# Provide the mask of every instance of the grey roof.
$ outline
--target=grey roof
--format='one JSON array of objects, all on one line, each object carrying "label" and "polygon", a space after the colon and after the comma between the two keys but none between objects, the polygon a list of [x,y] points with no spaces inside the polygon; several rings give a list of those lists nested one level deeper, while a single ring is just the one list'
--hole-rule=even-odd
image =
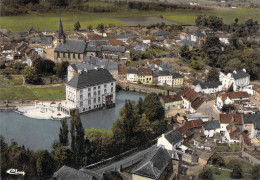
[{"label": "grey roof", "polygon": [[166,35],[170,34],[169,33],[168,31],[164,30],[159,30],[159,31],[152,33],[155,35],[161,36]]},{"label": "grey roof", "polygon": [[101,50],[102,51],[109,51],[116,52],[120,52],[124,53],[126,49],[125,47],[121,46],[116,46],[102,45]]},{"label": "grey roof", "polygon": [[181,134],[176,130],[173,130],[171,131],[166,134],[165,133],[165,137],[169,142],[170,143],[173,145],[177,143],[183,139]]},{"label": "grey roof", "polygon": [[88,45],[86,49],[87,52],[97,52],[97,50],[96,45]]},{"label": "grey roof", "polygon": [[209,117],[200,113],[194,113],[192,114],[187,114],[186,117],[188,120],[191,119],[200,119],[207,118]]},{"label": "grey roof", "polygon": [[204,129],[207,130],[211,130],[220,128],[220,124],[218,120],[214,120],[212,121],[208,121],[204,122]]},{"label": "grey roof", "polygon": [[98,70],[92,69],[94,70],[82,71],[74,76],[67,84],[68,85],[79,89],[87,87],[96,85],[105,83],[114,82],[115,80],[112,75],[111,75],[107,69],[96,69]]},{"label": "grey roof", "polygon": [[205,35],[200,31],[198,30],[194,32],[191,34],[198,37],[204,37]]},{"label": "grey roof", "polygon": [[183,39],[178,42],[185,46],[194,46],[195,42],[188,39]]},{"label": "grey roof", "polygon": [[237,70],[235,74],[234,72],[231,74],[234,79],[239,79],[247,77],[251,76],[250,75],[242,70],[238,70],[238,72]]},{"label": "grey roof", "polygon": [[127,74],[137,74],[137,73],[136,69],[127,69]]},{"label": "grey roof", "polygon": [[81,171],[78,170],[64,165],[64,166],[61,167],[58,171],[53,174],[53,179],[60,180],[76,180],[74,179],[81,180],[93,180],[97,179],[95,178],[91,175],[88,174],[88,173]]},{"label": "grey roof", "polygon": [[158,76],[171,76],[172,74],[168,71],[159,71],[158,74]]},{"label": "grey roof", "polygon": [[148,157],[144,159],[133,168],[131,172],[133,174],[137,174],[137,175],[145,177],[154,179],[158,179],[162,174],[168,165],[171,160],[171,158],[167,150],[161,147],[157,147],[150,153]]},{"label": "grey roof", "polygon": [[172,66],[171,65],[164,62],[162,62],[159,66],[164,70],[170,70]]},{"label": "grey roof", "polygon": [[94,40],[92,41],[91,41],[87,44],[90,45],[94,45],[98,46],[107,45],[107,42],[104,40]]},{"label": "grey roof", "polygon": [[93,56],[87,55],[86,55],[83,60],[82,63],[86,64],[90,64],[96,67],[101,68],[107,68],[109,62],[108,60]]},{"label": "grey roof", "polygon": [[63,29],[61,18],[60,16],[59,20],[58,29],[57,38],[60,39],[65,39],[65,35]]},{"label": "grey roof", "polygon": [[47,37],[34,37],[30,38],[30,43],[36,43],[51,44],[53,41],[53,37],[49,36],[45,36]]},{"label": "grey roof", "polygon": [[177,73],[172,73],[173,78],[183,78],[183,76],[181,74]]},{"label": "grey roof", "polygon": [[143,43],[139,44],[134,47],[135,52],[136,51],[142,52],[147,50],[148,49],[148,45]]},{"label": "grey roof", "polygon": [[159,41],[163,41],[164,39],[164,37],[162,36],[156,36],[156,40]]},{"label": "grey roof", "polygon": [[212,82],[201,82],[197,84],[200,84],[201,88],[204,89],[217,88],[221,85],[223,84],[219,81],[216,81]]},{"label": "grey roof", "polygon": [[256,121],[258,122],[254,122],[254,128],[258,130],[260,130],[260,121]]},{"label": "grey roof", "polygon": [[118,62],[108,62],[107,68],[108,70],[111,69],[118,69]]},{"label": "grey roof", "polygon": [[115,38],[116,39],[127,39],[133,37],[139,37],[135,34],[118,34],[120,35],[116,35]]},{"label": "grey roof", "polygon": [[205,30],[205,34],[208,36],[212,36],[216,34],[215,33],[213,30]]},{"label": "grey roof", "polygon": [[63,43],[59,43],[55,49],[54,51],[57,52],[63,52],[78,53],[83,54],[85,52],[86,46],[86,42],[83,40],[67,40]]},{"label": "grey roof", "polygon": [[198,84],[202,83],[202,82],[198,80],[194,80],[192,84],[192,85],[196,86]]},{"label": "grey roof", "polygon": [[260,123],[260,114],[243,114],[243,119],[244,123],[248,123],[249,124],[259,121]]}]

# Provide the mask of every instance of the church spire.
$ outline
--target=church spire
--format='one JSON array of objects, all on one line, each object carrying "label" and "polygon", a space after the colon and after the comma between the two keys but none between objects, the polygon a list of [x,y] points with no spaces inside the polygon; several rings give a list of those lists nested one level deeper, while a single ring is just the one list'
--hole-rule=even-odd
[{"label": "church spire", "polygon": [[65,41],[65,35],[63,29],[61,18],[62,17],[59,18],[58,31],[57,37],[61,42],[61,40]]}]

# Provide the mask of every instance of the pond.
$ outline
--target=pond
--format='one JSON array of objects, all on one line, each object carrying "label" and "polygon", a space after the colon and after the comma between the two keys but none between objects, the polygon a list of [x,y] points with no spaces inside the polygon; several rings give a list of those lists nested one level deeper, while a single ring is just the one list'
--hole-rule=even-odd
[{"label": "pond", "polygon": [[[54,140],[58,140],[59,130],[61,123],[58,121],[46,120],[34,119],[23,116],[14,112],[0,112],[0,135],[3,135],[6,140],[9,144],[12,139],[16,141],[20,146],[23,145],[33,150],[45,149],[50,150],[52,144]],[[115,119],[119,117],[119,110],[124,104],[127,99],[137,102],[140,97],[144,98],[144,95],[136,92],[130,92],[120,91],[116,96],[116,107],[111,109],[101,110],[85,114],[80,115],[81,120],[84,128],[100,128],[111,129],[113,123]],[[68,120],[68,124],[70,124],[70,120]]]}]

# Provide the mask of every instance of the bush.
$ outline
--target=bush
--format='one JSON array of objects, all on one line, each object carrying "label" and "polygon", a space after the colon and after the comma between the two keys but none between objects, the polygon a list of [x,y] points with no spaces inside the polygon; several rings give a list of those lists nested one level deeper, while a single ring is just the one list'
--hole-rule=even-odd
[{"label": "bush", "polygon": [[202,172],[200,173],[199,178],[203,180],[213,180],[214,179],[213,176],[213,172],[211,168],[204,168]]},{"label": "bush", "polygon": [[242,178],[243,176],[243,172],[242,168],[240,164],[236,163],[237,164],[233,164],[232,171],[230,174],[230,177],[233,178]]}]

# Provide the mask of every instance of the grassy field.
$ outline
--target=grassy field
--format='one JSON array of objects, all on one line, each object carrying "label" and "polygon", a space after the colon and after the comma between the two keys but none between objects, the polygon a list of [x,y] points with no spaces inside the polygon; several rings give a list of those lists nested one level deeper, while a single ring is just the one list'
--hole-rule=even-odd
[{"label": "grassy field", "polygon": [[[198,14],[205,15],[213,15],[218,16],[223,18],[225,23],[232,23],[236,17],[239,19],[239,22],[243,22],[248,19],[252,18],[255,20],[260,20],[259,13],[260,15],[260,9],[255,9],[241,8],[226,10],[192,10],[178,9],[173,12],[147,11],[143,11],[133,10],[129,11],[123,7],[121,12],[115,13],[88,13],[84,12],[80,13],[65,13],[57,14],[53,13],[43,14],[39,14],[20,16],[4,16],[0,17],[0,27],[8,28],[10,30],[14,32],[24,31],[31,25],[40,30],[49,29],[57,29],[58,21],[58,17],[61,15],[63,21],[63,25],[65,30],[72,30],[76,21],[80,22],[82,28],[86,28],[90,24],[94,27],[101,23],[107,24],[125,25],[116,18],[123,17],[138,17],[149,16],[158,17],[163,14],[164,19],[166,19],[176,23],[183,24],[194,24],[196,18]],[[98,6],[100,3],[104,6],[111,6],[111,3],[98,2],[89,2],[91,6]]]},{"label": "grassy field", "polygon": [[216,152],[238,152],[240,149],[239,144],[231,144],[230,149],[229,146],[226,144],[219,144],[221,145],[217,145],[215,151]]},{"label": "grassy field", "polygon": [[0,100],[22,100],[20,99],[27,100],[51,100],[64,99],[65,97],[65,91],[64,86],[57,87],[43,88],[38,88],[30,89],[23,86],[22,85],[22,80],[21,76],[15,76],[14,75],[12,79],[6,79],[2,77],[4,76],[0,76]]}]

